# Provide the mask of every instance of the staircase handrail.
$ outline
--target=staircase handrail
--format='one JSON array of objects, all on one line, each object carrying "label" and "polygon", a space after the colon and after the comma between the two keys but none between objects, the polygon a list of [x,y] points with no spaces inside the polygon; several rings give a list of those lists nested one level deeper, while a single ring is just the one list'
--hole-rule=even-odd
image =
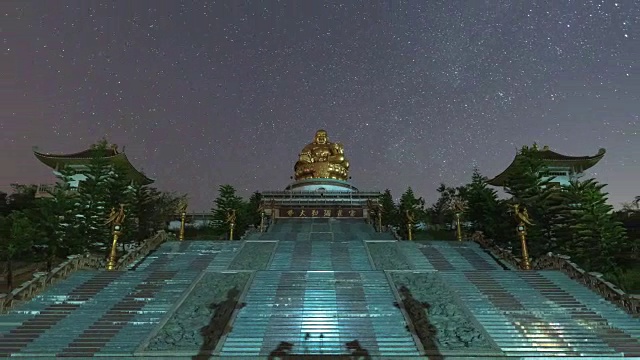
[{"label": "staircase handrail", "polygon": [[33,274],[33,278],[23,283],[18,287],[6,294],[0,294],[0,313],[4,313],[13,307],[17,301],[24,301],[28,300],[45,289],[45,288],[61,279],[67,278],[72,273],[79,269],[96,267],[102,260],[100,256],[89,254],[83,255],[74,255],[68,256],[66,260],[54,268],[49,272],[37,272]]},{"label": "staircase handrail", "polygon": [[[121,270],[125,269],[133,263],[143,257],[147,255],[163,243],[168,240],[169,236],[164,230],[160,230],[152,237],[142,242],[140,246],[130,250],[118,259],[115,266],[115,270]],[[104,258],[103,261],[104,264]]]},{"label": "staircase handrail", "polygon": [[[640,296],[628,294],[613,284],[607,281],[603,278],[603,274],[596,272],[589,272],[581,268],[576,264],[570,260],[570,256],[557,254],[550,252],[532,261],[532,268],[535,270],[557,270],[561,271],[574,280],[581,283],[607,300],[615,304],[634,317],[640,316]],[[473,234],[472,239],[482,247],[494,254],[497,257],[509,263],[519,269],[521,260],[513,254],[510,250],[499,247],[491,239],[485,238],[482,232],[478,231]]]},{"label": "staircase handrail", "polygon": [[[27,301],[47,288],[58,281],[66,278],[76,271],[82,269],[97,269],[104,268],[106,261],[104,256],[86,253],[82,255],[69,255],[66,260],[54,268],[49,272],[37,272],[33,274],[33,278],[25,282],[7,294],[0,294],[0,313],[5,313],[13,307],[18,302]],[[116,271],[125,268],[141,256],[145,256],[168,238],[167,234],[163,231],[159,231],[156,235],[146,240],[138,247],[129,251],[119,259],[116,266]]]}]

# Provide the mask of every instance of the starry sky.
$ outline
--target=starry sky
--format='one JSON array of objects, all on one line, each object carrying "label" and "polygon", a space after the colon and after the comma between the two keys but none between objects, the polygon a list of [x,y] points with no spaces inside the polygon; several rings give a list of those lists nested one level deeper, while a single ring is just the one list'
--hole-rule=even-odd
[{"label": "starry sky", "polygon": [[155,180],[159,189],[189,194],[192,210],[209,210],[220,184],[233,183],[243,196],[257,190],[282,190],[290,181],[297,155],[319,127],[327,130],[331,141],[342,142],[351,164],[352,183],[362,190],[391,190],[397,198],[409,185],[429,202],[435,201],[439,182],[454,186],[469,182],[473,167],[493,178],[511,162],[518,147],[536,141],[566,155],[594,155],[601,146],[608,150],[603,160],[587,173],[607,185],[612,205],[640,196],[640,3],[634,0],[590,1],[484,0],[408,1],[197,1],[177,0],[49,1],[5,0],[0,2],[2,35],[0,133],[0,190],[7,191],[10,183],[53,183],[56,177],[32,155],[32,145],[44,152],[67,153],[83,150],[104,136],[124,149],[133,164]]}]

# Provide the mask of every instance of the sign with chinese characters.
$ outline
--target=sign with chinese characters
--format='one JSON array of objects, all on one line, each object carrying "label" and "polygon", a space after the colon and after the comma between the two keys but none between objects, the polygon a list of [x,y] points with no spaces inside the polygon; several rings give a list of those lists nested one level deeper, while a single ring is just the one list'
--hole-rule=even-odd
[{"label": "sign with chinese characters", "polygon": [[303,218],[307,217],[312,218],[329,218],[333,217],[344,218],[361,218],[364,216],[362,208],[288,208],[280,208],[279,216],[285,218]]}]

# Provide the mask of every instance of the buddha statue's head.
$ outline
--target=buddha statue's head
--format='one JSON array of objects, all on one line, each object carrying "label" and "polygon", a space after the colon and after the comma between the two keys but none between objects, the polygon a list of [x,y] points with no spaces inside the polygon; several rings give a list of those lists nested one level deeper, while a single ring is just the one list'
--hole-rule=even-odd
[{"label": "buddha statue's head", "polygon": [[316,132],[314,142],[316,144],[326,144],[328,140],[327,132],[326,131],[321,129]]}]

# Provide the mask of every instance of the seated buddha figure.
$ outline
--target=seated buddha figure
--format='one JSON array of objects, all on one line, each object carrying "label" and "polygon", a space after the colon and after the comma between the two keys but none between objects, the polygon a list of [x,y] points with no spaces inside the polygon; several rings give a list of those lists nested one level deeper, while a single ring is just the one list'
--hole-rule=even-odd
[{"label": "seated buddha figure", "polygon": [[303,148],[296,163],[294,168],[296,180],[316,178],[330,178],[344,180],[348,179],[348,162],[344,156],[344,149],[342,145],[338,143],[332,143],[328,141],[327,131],[323,130],[318,130],[315,135],[314,141]]}]

